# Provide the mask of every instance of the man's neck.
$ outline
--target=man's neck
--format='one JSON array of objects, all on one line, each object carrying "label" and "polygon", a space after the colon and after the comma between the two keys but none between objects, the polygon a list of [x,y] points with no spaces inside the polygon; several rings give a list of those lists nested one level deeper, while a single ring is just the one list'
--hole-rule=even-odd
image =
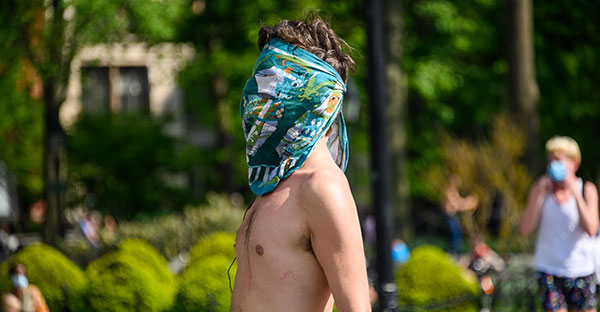
[{"label": "man's neck", "polygon": [[330,164],[336,166],[335,162],[332,157],[327,144],[327,137],[323,137],[316,145],[315,148],[303,165],[301,169],[308,170],[315,169]]}]

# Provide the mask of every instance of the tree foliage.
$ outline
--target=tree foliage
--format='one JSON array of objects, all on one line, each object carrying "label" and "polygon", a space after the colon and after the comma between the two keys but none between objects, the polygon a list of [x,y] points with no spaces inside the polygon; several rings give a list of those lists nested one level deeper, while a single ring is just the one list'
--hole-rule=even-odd
[{"label": "tree foliage", "polygon": [[176,175],[181,169],[182,165],[178,160],[175,140],[163,134],[161,121],[152,119],[147,116],[134,114],[118,114],[101,116],[84,116],[73,126],[72,133],[69,137],[69,158],[71,197],[71,204],[84,204],[91,208],[125,219],[177,209],[181,209],[186,200],[186,192],[176,182]]},{"label": "tree foliage", "polygon": [[25,4],[27,1],[15,3],[4,1],[0,4],[0,65],[0,116],[0,161],[5,162],[9,170],[16,175],[21,202],[25,205],[34,201],[41,195],[43,187],[41,175],[42,167],[42,160],[40,149],[42,142],[42,121],[43,107],[38,95],[34,97],[35,72],[30,62],[24,57],[25,51],[19,44],[21,40],[20,29],[32,27],[35,21],[35,17]]},{"label": "tree foliage", "polygon": [[582,164],[579,172],[584,178],[597,181],[600,177],[600,147],[597,142],[598,123],[600,119],[600,92],[595,82],[600,81],[600,72],[596,69],[600,64],[600,25],[591,13],[600,9],[600,1],[580,1],[572,2],[561,0],[544,3],[535,3],[534,13],[535,23],[536,63],[541,94],[540,111],[542,144],[548,139],[556,134],[572,136],[580,145],[582,153]]},{"label": "tree foliage", "polygon": [[[187,0],[177,0],[166,3],[162,1],[118,0],[105,1],[99,0],[46,1],[42,0],[10,0],[2,2],[1,11],[0,40],[2,38],[0,64],[0,91],[7,91],[8,98],[0,100],[0,118],[0,138],[4,139],[0,157],[6,158],[10,169],[17,172],[22,194],[31,193],[33,198],[41,195],[45,186],[48,207],[46,237],[50,242],[61,229],[61,207],[55,205],[63,199],[57,190],[64,182],[64,142],[58,118],[59,109],[66,97],[67,84],[70,77],[72,59],[85,44],[138,40],[150,43],[171,40],[175,35],[182,11],[187,9]],[[43,104],[38,107],[28,97],[28,82],[38,79],[43,87]],[[32,150],[31,145],[36,146],[37,151]],[[31,121],[30,125],[22,124]]]},{"label": "tree foliage", "polygon": [[429,199],[442,205],[444,200],[444,196],[451,174],[460,177],[462,183],[461,190],[465,194],[478,196],[479,203],[475,211],[462,213],[462,220],[467,236],[471,237],[477,234],[485,236],[490,233],[489,226],[491,219],[498,224],[494,234],[498,235],[500,248],[504,250],[509,247],[522,249],[527,241],[518,235],[518,225],[521,213],[524,209],[528,190],[532,180],[532,176],[521,161],[524,154],[526,142],[525,135],[505,113],[494,118],[489,140],[480,138],[477,142],[446,135],[441,141],[442,162],[438,165],[429,168],[423,179],[427,186],[427,191]]},{"label": "tree foliage", "polygon": [[[0,100],[0,156],[18,176],[21,194],[40,194],[43,187],[41,176],[41,148],[43,106],[40,100],[31,99],[32,71],[46,82],[50,79],[64,83],[69,75],[71,57],[85,44],[119,41],[144,41],[150,43],[168,41],[193,42],[197,58],[183,70],[179,81],[184,91],[188,113],[203,126],[217,130],[217,144],[187,158],[193,160],[192,168],[206,190],[247,191],[243,140],[240,128],[239,103],[241,92],[259,52],[256,46],[257,33],[262,24],[272,25],[283,19],[301,19],[310,11],[330,19],[332,28],[354,48],[353,53],[359,64],[359,69],[353,79],[361,104],[359,120],[349,123],[351,154],[347,173],[359,204],[370,204],[368,159],[369,151],[366,83],[364,13],[362,0],[332,1],[317,0],[286,1],[264,0],[249,2],[225,0],[214,1],[74,0],[67,1],[11,0],[0,3],[0,90],[4,95]],[[495,116],[508,108],[508,67],[505,42],[510,35],[506,20],[505,2],[498,0],[403,0],[404,32],[402,66],[407,82],[408,102],[407,123],[409,182],[416,209],[431,198],[424,173],[447,160],[441,133],[447,133],[458,142],[477,142],[478,146],[494,144],[493,128]],[[594,82],[600,79],[595,69],[599,61],[600,27],[592,13],[600,10],[600,1],[558,1],[534,3],[534,20],[536,68],[540,91],[540,140],[539,145],[554,134],[570,135],[580,143],[583,156],[580,174],[587,179],[598,180],[600,149],[595,136],[600,109],[597,105],[600,93]],[[151,201],[139,207],[160,205],[157,201]],[[53,3],[58,3],[58,11],[51,11]],[[52,16],[63,17],[51,24]],[[77,167],[74,175],[84,175]]]},{"label": "tree foliage", "polygon": [[442,161],[442,155],[439,149],[439,134],[445,131],[464,137],[476,138],[481,136],[489,125],[493,116],[503,108],[506,94],[505,78],[508,68],[502,49],[502,8],[499,1],[468,1],[423,0],[405,2],[406,22],[406,43],[404,53],[404,66],[408,81],[409,103],[408,136],[411,191],[413,195],[422,196],[427,182],[419,178],[420,172]]},{"label": "tree foliage", "polygon": [[[507,77],[508,69],[505,40],[511,38],[505,17],[505,3],[498,0],[449,1],[445,0],[417,0],[405,2],[406,38],[404,65],[408,78],[409,96],[409,141],[411,189],[413,196],[420,197],[426,193],[426,183],[419,174],[442,160],[442,152],[438,149],[440,132],[448,132],[463,138],[492,140],[488,135],[494,116],[508,108],[507,97],[508,90]],[[580,173],[590,179],[598,179],[598,163],[584,159],[596,159],[600,150],[594,143],[594,128],[600,115],[596,103],[600,93],[593,85],[598,73],[593,69],[600,56],[593,48],[599,44],[598,25],[588,13],[598,8],[600,4],[596,1],[572,4],[567,1],[535,3],[534,12],[535,52],[538,82],[540,86],[541,141],[532,143],[541,145],[550,137],[557,134],[573,136],[581,144],[584,161]],[[543,161],[543,155],[538,155],[538,160]]]}]

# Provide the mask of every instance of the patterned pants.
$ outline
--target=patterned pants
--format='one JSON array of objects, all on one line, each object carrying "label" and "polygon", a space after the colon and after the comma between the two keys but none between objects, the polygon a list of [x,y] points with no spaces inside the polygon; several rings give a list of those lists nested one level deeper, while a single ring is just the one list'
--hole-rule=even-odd
[{"label": "patterned pants", "polygon": [[596,307],[596,287],[594,274],[582,277],[573,278],[559,277],[542,272],[538,272],[537,275],[542,306],[545,311],[556,311],[562,308],[586,310],[591,309]]}]

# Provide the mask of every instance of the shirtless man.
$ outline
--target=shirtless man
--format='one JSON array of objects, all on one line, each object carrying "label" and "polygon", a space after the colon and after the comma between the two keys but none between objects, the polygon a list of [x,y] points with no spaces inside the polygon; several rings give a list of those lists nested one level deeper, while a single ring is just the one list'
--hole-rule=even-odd
[{"label": "shirtless man", "polygon": [[341,100],[349,70],[355,65],[352,59],[342,52],[340,39],[320,18],[314,18],[306,22],[283,21],[272,27],[263,27],[259,33],[259,47],[262,51],[252,76],[248,81],[242,97],[242,118],[246,140],[250,187],[257,197],[249,209],[239,230],[235,246],[238,263],[230,311],[331,311],[335,300],[338,311],[370,311],[369,292],[361,233],[355,205],[344,171],[347,159],[347,142],[344,122],[341,113]]}]

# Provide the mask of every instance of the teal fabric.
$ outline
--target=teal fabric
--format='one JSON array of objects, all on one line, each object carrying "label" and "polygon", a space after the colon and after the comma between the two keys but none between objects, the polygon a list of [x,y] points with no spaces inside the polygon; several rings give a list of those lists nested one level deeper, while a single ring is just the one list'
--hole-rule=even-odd
[{"label": "teal fabric", "polygon": [[348,144],[345,124],[341,110],[343,96],[346,90],[346,85],[336,70],[327,63],[311,53],[278,39],[274,39],[265,45],[255,65],[252,77],[246,82],[241,101],[241,115],[246,144],[246,156],[248,167],[249,186],[256,195],[261,196],[274,190],[279,183],[303,165],[319,140],[331,129],[327,143],[333,158],[341,169],[345,171],[348,158]]}]

